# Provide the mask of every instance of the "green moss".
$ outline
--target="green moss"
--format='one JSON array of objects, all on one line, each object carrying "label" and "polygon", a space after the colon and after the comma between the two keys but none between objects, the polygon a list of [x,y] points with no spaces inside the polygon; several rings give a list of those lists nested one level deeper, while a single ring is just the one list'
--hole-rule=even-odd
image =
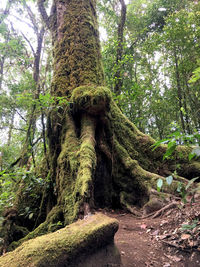
[{"label": "green moss", "polygon": [[94,86],[82,86],[78,87],[73,90],[71,98],[71,102],[73,102],[74,108],[77,111],[86,112],[93,115],[103,114],[110,109],[110,103],[112,95],[111,96],[111,91],[106,87],[92,85]]},{"label": "green moss", "polygon": [[77,137],[74,123],[70,115],[68,114],[67,113],[65,122],[67,127],[63,140],[63,142],[61,146],[61,152],[58,158],[58,161],[59,165],[67,164],[65,163],[68,162],[70,170],[72,173],[76,172],[78,164],[78,159],[77,155],[80,147],[80,142]]},{"label": "green moss", "polygon": [[[156,153],[152,150],[151,146],[154,142],[154,140],[150,137],[149,136],[142,133],[136,128],[134,124],[129,121],[121,112],[114,102],[112,100],[111,107],[111,111],[109,117],[113,131],[113,133],[115,137],[122,147],[126,148],[125,149],[128,153],[131,158],[137,160],[142,167],[148,170],[151,165],[152,172],[156,167],[153,165],[155,165],[155,161],[151,161],[152,157],[157,160],[159,156],[157,150]],[[150,154],[151,158],[148,158]]]},{"label": "green moss", "polygon": [[[93,1],[84,1],[74,0],[73,2],[67,3],[59,6],[59,15],[55,14],[51,21],[55,21],[52,26],[52,32],[54,47],[53,53],[54,55],[54,74],[52,86],[52,92],[55,94],[70,95],[73,89],[81,85],[93,84],[100,85],[104,84],[104,77],[101,59],[98,29],[95,7],[96,3]],[[54,4],[58,5],[59,4],[56,0]]]},{"label": "green moss", "polygon": [[76,196],[78,196],[78,199],[82,200],[83,202],[91,197],[92,176],[96,165],[95,139],[95,123],[94,119],[87,115],[82,116],[81,135],[81,144],[79,154],[79,166],[77,178],[76,180],[75,191]]},{"label": "green moss", "polygon": [[97,249],[113,241],[113,237],[118,228],[118,222],[114,219],[108,217],[102,214],[99,214],[91,216],[86,220],[80,220],[75,223],[57,231],[57,232],[41,236],[23,243],[21,246],[14,251],[6,254],[0,258],[0,266],[19,267],[25,267],[30,266],[34,267],[51,266],[60,266],[64,263],[70,266],[70,262],[76,257],[82,255],[80,254],[87,250],[89,254],[94,248]]},{"label": "green moss", "polygon": [[63,207],[64,221],[65,225],[71,223],[76,219],[77,219],[78,215],[83,213],[82,206],[85,202],[87,202],[91,195],[92,181],[92,177],[96,164],[95,139],[95,130],[96,124],[94,119],[88,115],[83,115],[81,119],[81,137],[77,138],[75,130],[75,126],[73,121],[69,114],[66,117],[66,131],[64,139],[61,148],[61,152],[58,158],[57,178],[58,202],[60,206],[60,203]]},{"label": "green moss", "polygon": [[176,150],[177,157],[184,160],[188,161],[188,156],[190,152],[191,154],[192,149],[191,147],[185,146],[177,146],[175,152]]}]

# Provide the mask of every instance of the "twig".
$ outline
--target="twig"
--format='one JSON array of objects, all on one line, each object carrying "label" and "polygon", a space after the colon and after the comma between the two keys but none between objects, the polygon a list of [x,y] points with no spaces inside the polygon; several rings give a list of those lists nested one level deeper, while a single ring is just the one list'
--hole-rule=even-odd
[{"label": "twig", "polygon": [[[171,243],[167,241],[161,240],[161,242],[165,244],[176,248],[183,251],[187,252],[191,252],[191,250],[186,248],[184,248],[180,246],[179,246],[176,244]],[[194,250],[199,251],[197,249],[193,248],[191,249]]]}]

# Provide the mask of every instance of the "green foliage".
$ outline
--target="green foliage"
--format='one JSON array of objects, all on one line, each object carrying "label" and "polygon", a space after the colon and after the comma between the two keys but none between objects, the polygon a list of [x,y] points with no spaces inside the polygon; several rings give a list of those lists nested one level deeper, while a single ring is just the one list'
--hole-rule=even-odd
[{"label": "green foliage", "polygon": [[195,145],[189,155],[189,160],[196,156],[200,156],[200,149],[198,144],[200,143],[200,134],[198,133],[196,133],[189,135],[182,134],[180,131],[176,131],[168,136],[168,138],[163,139],[156,142],[152,146],[153,150],[154,150],[163,144],[167,144],[167,149],[163,157],[163,160],[168,159],[173,156],[173,155],[176,151],[177,145],[182,144],[184,144],[191,147],[193,143],[194,146]]},{"label": "green foliage", "polygon": [[[106,42],[103,43],[103,56],[104,66],[107,82],[110,87],[114,88],[115,79],[114,75],[117,69],[122,69],[121,73],[121,77],[123,84],[120,95],[115,98],[123,112],[130,120],[134,122],[139,129],[155,138],[164,139],[171,131],[171,123],[174,122],[179,126],[181,132],[188,134],[199,128],[199,91],[196,83],[188,83],[193,71],[199,67],[199,48],[198,44],[200,36],[199,11],[200,7],[199,3],[186,0],[167,1],[159,0],[149,1],[141,0],[139,1],[132,1],[127,7],[127,19],[125,31],[125,40],[123,44],[123,50],[124,52],[122,60],[116,66],[117,32],[117,25],[116,21],[119,15],[116,9],[112,9],[112,3],[115,7],[114,1],[102,1],[105,8],[100,10],[106,20],[109,16],[109,24],[105,27],[104,18],[102,24],[106,29],[108,37]],[[181,96],[177,92],[177,72],[181,89]],[[177,68],[175,68],[175,52],[177,59]],[[182,112],[184,125],[179,117]],[[107,11],[107,4],[112,12]],[[173,152],[173,143],[171,149]]]},{"label": "green foliage", "polygon": [[42,94],[40,93],[38,98],[34,98],[32,93],[25,92],[21,94],[18,94],[17,97],[17,103],[21,106],[22,104],[30,107],[33,105],[36,105],[38,109],[39,108],[44,108],[45,110],[46,111],[53,108],[53,107],[57,107],[55,108],[58,109],[69,104],[69,102],[66,97],[56,97],[49,94],[51,93]]},{"label": "green foliage", "polygon": [[[192,146],[192,144],[198,144],[200,140],[200,134],[196,133],[192,135],[188,135],[182,134],[178,131],[175,132],[168,136],[170,137],[158,141],[152,146],[154,150],[163,144],[167,144],[167,148],[162,160],[166,160],[174,158],[174,155],[179,152],[177,152],[177,145],[180,144],[184,144],[188,146]],[[182,181],[178,183],[177,191],[181,196],[183,203],[187,202],[186,198],[190,193],[194,193],[196,189],[191,189],[191,188],[194,183],[200,177],[196,177],[192,179],[185,185]],[[193,157],[199,157],[200,155],[200,150],[199,146],[195,146],[189,154],[189,160],[192,160]],[[169,187],[172,184],[173,180],[176,175],[176,170],[175,173],[165,178],[166,179],[166,183]],[[163,179],[159,178],[157,181],[157,190],[159,193],[163,186]],[[175,167],[178,168],[178,166]]]},{"label": "green foliage", "polygon": [[[0,216],[5,207],[11,207],[13,204],[16,197],[16,194],[19,188],[20,184],[23,184],[23,194],[27,194],[30,198],[34,198],[36,199],[40,196],[36,194],[36,189],[37,187],[41,189],[44,185],[44,180],[41,178],[36,176],[33,171],[28,171],[25,169],[20,168],[16,168],[13,172],[1,171],[0,174]],[[34,216],[33,211],[29,208],[31,207],[25,207],[25,211],[21,211],[21,214],[30,219]]]},{"label": "green foliage", "polygon": [[[187,201],[186,197],[192,194],[193,194],[193,199],[192,197],[191,202],[194,201],[194,194],[197,190],[197,188],[192,188],[192,185],[193,187],[195,181],[199,179],[199,177],[196,177],[192,179],[185,185],[183,182],[179,182],[177,188],[177,192],[180,194],[181,198],[181,199],[184,204],[188,202]],[[163,179],[159,178],[157,181],[157,191],[160,192],[163,187]],[[173,175],[171,175],[165,178],[166,180],[167,185],[170,186],[172,183],[174,178]]]},{"label": "green foliage", "polygon": [[198,227],[198,231],[200,231],[199,219],[196,219],[194,220],[189,224],[190,223],[186,224],[182,224],[181,229],[182,231],[186,232],[190,231],[189,232],[193,230],[194,228]]},{"label": "green foliage", "polygon": [[193,72],[193,75],[189,81],[189,83],[193,83],[197,82],[200,78],[200,67],[196,68]]},{"label": "green foliage", "polygon": [[[159,178],[157,181],[157,191],[160,192],[162,188],[164,183],[163,184],[163,179]],[[173,176],[171,175],[165,178],[166,180],[167,185],[171,186],[170,185],[172,184],[173,180]]]}]

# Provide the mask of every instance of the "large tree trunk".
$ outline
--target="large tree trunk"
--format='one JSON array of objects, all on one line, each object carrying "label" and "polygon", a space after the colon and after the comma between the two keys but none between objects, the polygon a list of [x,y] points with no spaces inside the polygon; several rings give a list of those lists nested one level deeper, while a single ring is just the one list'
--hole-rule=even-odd
[{"label": "large tree trunk", "polygon": [[[123,115],[113,101],[110,91],[104,85],[104,77],[102,67],[96,13],[95,0],[84,0],[62,1],[56,0],[54,4],[52,16],[49,20],[49,26],[52,32],[54,61],[54,75],[52,83],[52,94],[56,97],[66,97],[69,104],[51,112],[49,119],[48,130],[51,164],[51,179],[56,186],[54,191],[58,200],[56,204],[63,216],[66,225],[82,215],[86,215],[91,209],[97,206],[111,206],[119,207],[124,204],[142,206],[148,199],[148,186],[154,182],[162,175],[167,175],[176,168],[173,161],[171,167],[161,161],[166,148],[162,147],[153,152],[151,147],[154,142],[152,138],[143,134],[129,121]],[[184,164],[187,160],[187,149],[183,149],[186,155],[180,160],[183,164],[180,175],[187,171],[189,175],[189,166]]]},{"label": "large tree trunk", "polygon": [[177,152],[181,152],[182,158],[176,153],[176,159],[168,163],[161,160],[166,150],[165,145],[152,152],[153,139],[139,131],[121,112],[114,102],[110,90],[105,87],[101,59],[96,13],[96,0],[54,0],[51,17],[47,16],[43,4],[44,0],[39,0],[39,8],[46,23],[52,32],[54,63],[54,74],[51,91],[57,103],[61,97],[66,99],[67,103],[54,108],[49,115],[48,124],[49,151],[50,167],[47,179],[51,184],[46,201],[41,204],[41,210],[43,204],[48,205],[46,220],[16,245],[24,240],[55,230],[59,221],[66,225],[71,223],[78,218],[88,215],[95,207],[111,207],[115,208],[126,207],[130,210],[133,205],[141,206],[149,199],[149,188],[156,185],[157,178],[168,175],[175,170],[175,162],[182,164],[178,175],[187,176],[199,174],[200,166],[199,162],[188,163],[187,157],[188,153],[188,148],[177,148]]}]

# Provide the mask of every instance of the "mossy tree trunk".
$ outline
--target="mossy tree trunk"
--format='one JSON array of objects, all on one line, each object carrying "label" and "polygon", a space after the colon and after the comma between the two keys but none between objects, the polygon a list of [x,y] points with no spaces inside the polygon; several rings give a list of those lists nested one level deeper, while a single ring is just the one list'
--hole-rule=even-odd
[{"label": "mossy tree trunk", "polygon": [[187,163],[188,149],[179,147],[176,152],[176,159],[164,163],[162,159],[166,149],[165,145],[152,152],[153,139],[139,131],[121,112],[114,102],[110,90],[105,85],[101,59],[95,0],[54,0],[51,15],[48,17],[44,7],[44,0],[38,0],[39,9],[46,24],[51,31],[53,43],[54,71],[51,92],[57,101],[63,96],[67,102],[54,108],[49,115],[48,122],[49,155],[50,167],[48,176],[51,186],[48,192],[48,207],[46,220],[23,240],[54,230],[57,222],[61,221],[64,225],[72,223],[76,219],[87,215],[97,207],[108,207],[117,208],[125,206],[129,208],[136,205],[141,206],[149,199],[149,188],[156,185],[156,179],[169,174],[175,170],[176,163],[182,164],[178,175],[187,177],[199,174],[200,166],[199,161]]},{"label": "mossy tree trunk", "polygon": [[[134,125],[125,118],[113,101],[111,93],[105,86],[101,59],[95,0],[82,0],[64,1],[54,0],[51,17],[47,17],[43,5],[43,1],[39,1],[39,7],[45,21],[52,32],[54,63],[54,75],[52,83],[52,95],[58,97],[65,97],[70,104],[51,112],[49,119],[48,130],[51,165],[51,178],[55,186],[56,197],[57,201],[56,206],[60,207],[65,223],[70,223],[79,216],[87,213],[96,206],[114,206],[119,207],[125,202],[131,205],[143,205],[148,198],[148,186],[155,182],[161,175],[166,175],[173,171],[175,167],[173,161],[171,166],[161,160],[166,148],[162,147],[153,152],[151,146],[154,140],[140,132]],[[185,154],[179,161],[183,164],[180,175],[187,171],[189,176],[190,171],[186,162],[188,151],[182,150]],[[197,172],[192,165],[192,172]]]}]

